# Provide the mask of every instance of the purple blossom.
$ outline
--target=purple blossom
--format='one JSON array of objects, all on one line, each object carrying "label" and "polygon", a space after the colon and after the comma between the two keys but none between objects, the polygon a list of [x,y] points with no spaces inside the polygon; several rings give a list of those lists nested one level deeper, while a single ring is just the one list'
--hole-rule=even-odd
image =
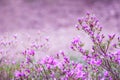
[{"label": "purple blossom", "polygon": [[108,71],[105,71],[104,74],[104,76],[108,76],[109,72],[108,74]]},{"label": "purple blossom", "polygon": [[60,53],[64,58],[65,54],[64,51],[60,50],[59,54]]},{"label": "purple blossom", "polygon": [[100,60],[91,59],[90,62],[91,65],[95,65],[100,66],[102,63],[102,61]]},{"label": "purple blossom", "polygon": [[84,78],[85,74],[86,73],[80,70],[79,69],[76,73],[76,78]]},{"label": "purple blossom", "polygon": [[69,58],[65,56],[64,58],[64,62],[67,63],[71,62],[70,61]]},{"label": "purple blossom", "polygon": [[79,70],[82,70],[83,69],[83,65],[81,64],[77,64],[77,67],[75,67]]},{"label": "purple blossom", "polygon": [[42,65],[43,64],[56,65],[57,63],[57,62],[53,57],[49,56],[47,57],[42,60],[41,61]]},{"label": "purple blossom", "polygon": [[75,25],[75,27],[79,30],[80,29],[78,25]]},{"label": "purple blossom", "polygon": [[77,36],[77,38],[74,38],[73,42],[72,40],[72,44],[76,44],[75,45],[80,42],[80,40]]},{"label": "purple blossom", "polygon": [[28,63],[32,62],[32,60],[28,55],[26,58],[26,63]]},{"label": "purple blossom", "polygon": [[15,75],[16,78],[20,78],[21,77],[26,75],[22,72],[20,71],[15,71],[14,75]]},{"label": "purple blossom", "polygon": [[108,36],[110,40],[114,38],[115,36],[115,34],[111,34],[113,35],[108,35]]},{"label": "purple blossom", "polygon": [[34,50],[29,50],[26,52],[30,55],[34,56],[35,53]]}]

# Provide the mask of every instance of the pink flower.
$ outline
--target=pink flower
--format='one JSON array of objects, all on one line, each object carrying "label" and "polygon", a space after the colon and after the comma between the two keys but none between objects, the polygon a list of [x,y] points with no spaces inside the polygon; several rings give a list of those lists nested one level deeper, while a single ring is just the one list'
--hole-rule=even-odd
[{"label": "pink flower", "polygon": [[108,35],[109,39],[113,39],[115,36],[115,34],[111,34],[113,35]]},{"label": "pink flower", "polygon": [[86,73],[80,70],[79,69],[76,73],[76,78],[83,78],[85,74]]},{"label": "pink flower", "polygon": [[90,64],[100,66],[102,62],[102,60],[98,60],[92,59],[90,60]]},{"label": "pink flower", "polygon": [[26,75],[22,72],[20,71],[15,71],[14,75],[15,75],[16,78],[20,78],[21,77]]},{"label": "pink flower", "polygon": [[76,68],[80,70],[84,69],[83,68],[82,64],[77,64],[77,67]]},{"label": "pink flower", "polygon": [[34,50],[28,50],[27,54],[28,53],[30,55],[34,56],[35,53]]},{"label": "pink flower", "polygon": [[80,42],[80,40],[77,36],[77,38],[74,38],[73,42],[72,40],[72,44],[76,45],[76,44]]},{"label": "pink flower", "polygon": [[104,76],[108,76],[108,71],[105,71],[104,74]]}]

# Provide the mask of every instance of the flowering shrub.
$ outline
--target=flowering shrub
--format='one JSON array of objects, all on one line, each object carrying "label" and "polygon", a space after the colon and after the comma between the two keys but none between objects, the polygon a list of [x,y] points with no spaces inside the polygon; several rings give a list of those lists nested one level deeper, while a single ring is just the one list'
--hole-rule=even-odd
[{"label": "flowering shrub", "polygon": [[76,62],[72,60],[67,56],[66,56],[64,52],[62,51],[58,53],[54,56],[46,56],[45,58],[37,60],[35,59],[35,55],[37,54],[34,48],[28,48],[24,51],[23,51],[21,55],[24,57],[21,62],[16,63],[12,63],[12,65],[9,65],[9,66],[5,64],[4,63],[0,64],[0,68],[1,72],[3,68],[4,72],[10,76],[8,76],[9,78],[7,79],[20,80],[120,80],[120,49],[119,51],[120,45],[120,37],[118,37],[116,43],[111,41],[116,37],[115,34],[111,35],[110,36],[109,34],[107,39],[104,34],[101,33],[102,29],[103,28],[99,26],[99,23],[97,19],[94,15],[90,15],[89,12],[84,18],[80,19],[79,20],[79,25],[76,26],[77,30],[81,31],[82,29],[88,35],[92,42],[91,47],[91,49],[89,50],[84,49],[84,43],[79,39],[81,38],[77,37],[71,42],[71,49],[74,51],[76,51],[82,55],[82,56],[81,60],[84,62]]},{"label": "flowering shrub", "polygon": [[115,43],[113,44],[112,42],[115,37],[115,34],[111,35],[108,35],[108,39],[106,41],[105,38],[104,34],[101,33],[102,29],[102,27],[100,27],[99,23],[95,16],[88,13],[86,17],[82,19],[79,19],[79,22],[80,26],[76,26],[76,27],[78,30],[82,30],[86,33],[87,33],[89,37],[92,41],[93,42],[92,47],[92,49],[90,50],[86,50],[83,48],[84,46],[82,42],[81,42],[79,38],[77,38],[73,40],[71,48],[75,51],[77,51],[82,54],[86,67],[86,69],[85,73],[87,73],[86,79],[95,80],[93,79],[98,80],[107,80],[105,79],[110,80],[119,80],[120,78],[120,52],[119,48],[120,44],[120,40],[119,36],[118,39],[117,43]]}]

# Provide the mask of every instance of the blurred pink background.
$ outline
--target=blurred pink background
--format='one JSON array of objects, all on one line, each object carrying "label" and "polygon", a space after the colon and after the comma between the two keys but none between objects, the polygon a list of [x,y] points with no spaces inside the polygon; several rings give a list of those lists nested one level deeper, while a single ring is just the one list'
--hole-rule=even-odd
[{"label": "blurred pink background", "polygon": [[58,30],[60,28],[70,28],[74,26],[77,22],[77,19],[82,16],[87,12],[90,12],[95,14],[100,20],[101,24],[108,28],[108,27],[114,29],[112,28],[116,28],[119,29],[120,15],[120,0],[0,0],[0,31],[2,32],[18,30],[23,29],[42,29],[47,27],[48,28],[53,28]]}]

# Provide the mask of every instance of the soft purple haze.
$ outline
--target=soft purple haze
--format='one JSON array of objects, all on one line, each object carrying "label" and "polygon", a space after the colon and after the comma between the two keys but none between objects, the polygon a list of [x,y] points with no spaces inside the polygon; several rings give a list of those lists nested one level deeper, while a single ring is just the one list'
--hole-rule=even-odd
[{"label": "soft purple haze", "polygon": [[113,27],[115,28],[119,28],[120,16],[120,9],[119,11],[120,5],[120,0],[82,0],[0,0],[0,30],[4,32],[6,31],[10,31],[22,29],[42,29],[46,27],[58,29],[63,27],[66,28],[70,28],[76,24],[78,18],[85,14],[87,12],[91,12],[95,14],[101,21],[99,21],[105,25],[105,27],[109,27],[113,29]]},{"label": "soft purple haze", "polygon": [[[77,23],[77,19],[82,16],[87,12],[89,12],[93,13],[97,16],[100,21],[101,26],[104,26],[104,33],[112,33],[114,32],[119,34],[120,28],[119,24],[120,22],[120,9],[119,11],[120,5],[120,0],[0,0],[0,36],[7,36],[11,37],[14,33],[15,34],[19,35],[18,41],[22,41],[24,42],[22,43],[27,45],[25,46],[20,43],[17,44],[19,44],[16,50],[21,50],[27,46],[29,46],[29,43],[26,38],[26,35],[30,35],[33,40],[36,36],[36,33],[40,32],[40,34],[46,37],[49,37],[50,39],[50,49],[48,53],[56,52],[59,50],[68,50],[69,48],[70,42],[75,36],[79,34],[75,29],[74,27]],[[80,34],[82,39],[86,42],[86,38],[84,34]],[[88,40],[87,43],[89,43]]]}]

